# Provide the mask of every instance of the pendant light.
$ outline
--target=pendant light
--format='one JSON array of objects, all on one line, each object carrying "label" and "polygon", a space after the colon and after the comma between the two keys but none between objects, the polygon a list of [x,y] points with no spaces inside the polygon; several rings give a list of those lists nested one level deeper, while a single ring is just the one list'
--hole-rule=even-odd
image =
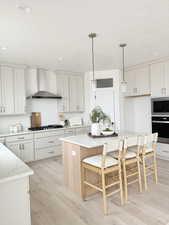
[{"label": "pendant light", "polygon": [[128,45],[124,43],[119,45],[122,49],[122,79],[123,79],[121,83],[121,90],[124,94],[127,90],[127,82],[125,80],[125,67],[124,63],[125,65],[124,58],[125,58],[124,53],[124,48]]},{"label": "pendant light", "polygon": [[94,93],[94,97],[96,101],[96,87],[95,72],[95,64],[94,49],[94,38],[96,38],[97,34],[95,33],[91,33],[87,36],[91,39],[92,43],[92,70],[93,76],[91,81],[92,83],[92,89]]}]

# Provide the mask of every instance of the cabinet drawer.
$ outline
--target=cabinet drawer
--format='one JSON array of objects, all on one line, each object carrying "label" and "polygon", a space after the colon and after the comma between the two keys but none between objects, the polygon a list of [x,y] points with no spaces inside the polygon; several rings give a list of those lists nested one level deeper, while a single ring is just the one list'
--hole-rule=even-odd
[{"label": "cabinet drawer", "polygon": [[44,131],[39,133],[35,133],[34,137],[37,139],[40,138],[53,136],[57,136],[64,135],[64,130],[56,130],[58,131],[54,130],[56,131]]},{"label": "cabinet drawer", "polygon": [[33,139],[33,134],[26,134],[22,135],[16,135],[8,137],[6,137],[6,143],[11,142],[15,142],[29,140]]},{"label": "cabinet drawer", "polygon": [[60,144],[60,142],[58,136],[53,136],[49,137],[46,137],[38,139],[35,140],[35,147],[36,149],[45,148],[52,146],[56,146]]},{"label": "cabinet drawer", "polygon": [[75,129],[67,129],[66,131],[65,129],[64,136],[66,137],[75,135]]},{"label": "cabinet drawer", "polygon": [[35,154],[35,160],[38,160],[48,158],[62,154],[61,153],[61,146],[52,146],[54,147],[50,147],[41,149],[36,149]]}]

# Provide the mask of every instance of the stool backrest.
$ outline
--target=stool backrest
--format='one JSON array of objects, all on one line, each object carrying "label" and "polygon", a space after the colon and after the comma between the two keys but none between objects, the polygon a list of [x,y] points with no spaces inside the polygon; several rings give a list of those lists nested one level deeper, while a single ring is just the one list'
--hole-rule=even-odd
[{"label": "stool backrest", "polygon": [[150,148],[154,151],[156,151],[156,146],[158,138],[158,133],[152,133],[154,134],[149,134],[144,136],[144,142],[143,153],[147,152],[146,151],[146,149]]},{"label": "stool backrest", "polygon": [[119,162],[121,161],[123,146],[123,140],[117,139],[115,140],[113,140],[108,142],[104,144],[102,156],[102,167],[105,167],[105,163],[106,157],[107,154],[113,152],[118,151],[118,158]]},{"label": "stool backrest", "polygon": [[136,153],[138,157],[141,151],[141,148],[143,144],[143,137],[141,136],[134,136],[132,137],[128,137],[124,138],[124,144],[123,155],[125,159],[125,156],[129,147],[135,147],[137,148],[137,152]]}]

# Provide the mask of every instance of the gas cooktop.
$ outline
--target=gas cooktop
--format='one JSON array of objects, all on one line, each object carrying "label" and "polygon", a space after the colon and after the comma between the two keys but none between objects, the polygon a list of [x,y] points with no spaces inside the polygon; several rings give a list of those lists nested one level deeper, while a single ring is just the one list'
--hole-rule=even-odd
[{"label": "gas cooktop", "polygon": [[51,129],[64,128],[62,127],[64,126],[60,125],[55,124],[57,125],[52,125],[42,126],[38,127],[28,128],[29,130],[33,131],[46,130]]}]

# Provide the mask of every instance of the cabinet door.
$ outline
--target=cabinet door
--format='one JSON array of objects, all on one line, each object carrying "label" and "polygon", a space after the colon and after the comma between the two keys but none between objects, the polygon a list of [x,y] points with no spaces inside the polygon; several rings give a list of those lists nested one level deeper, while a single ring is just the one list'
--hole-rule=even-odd
[{"label": "cabinet door", "polygon": [[16,114],[24,114],[25,112],[25,104],[26,100],[25,91],[25,73],[24,69],[20,69],[21,68],[17,69],[14,69],[14,109],[16,110],[14,110]]},{"label": "cabinet door", "polygon": [[70,89],[70,112],[76,112],[77,110],[77,95],[79,95],[78,91],[77,82],[77,78],[72,76],[71,76],[69,81]]},{"label": "cabinet door", "polygon": [[2,104],[3,110],[2,110],[4,114],[13,114],[14,112],[14,84],[13,86],[14,81],[14,77],[13,68],[8,67],[6,66],[2,66],[1,69],[1,79],[2,97]]},{"label": "cabinet door", "polygon": [[164,81],[165,77],[165,64],[163,63],[158,63],[156,64],[152,64],[150,68],[151,85],[151,91],[152,97],[160,97],[165,96],[165,79]]},{"label": "cabinet door", "polygon": [[71,76],[70,79],[70,103],[71,101],[70,107],[70,111],[73,112],[80,112],[84,110],[84,89],[83,84],[84,86],[83,79],[81,76]]},{"label": "cabinet door", "polygon": [[69,112],[69,80],[68,76],[61,75],[57,75],[56,78],[57,94],[61,96],[62,96],[62,100],[58,102],[59,112]]},{"label": "cabinet door", "polygon": [[146,67],[140,68],[136,70],[135,69],[136,83],[136,87],[137,95],[151,94],[150,93],[150,85],[149,72],[149,68],[147,65]]},{"label": "cabinet door", "polygon": [[127,85],[127,89],[126,96],[131,96],[136,95],[137,91],[136,86],[136,76],[134,71],[132,69],[131,71],[127,71],[125,74]]},{"label": "cabinet door", "polygon": [[7,144],[7,147],[19,158],[21,158],[21,153],[20,144],[18,143],[10,143],[12,144]]},{"label": "cabinet door", "polygon": [[165,62],[165,91],[164,89],[166,96],[169,96],[169,61]]},{"label": "cabinet door", "polygon": [[21,159],[25,162],[29,162],[34,161],[34,148],[32,140],[31,142],[26,142],[22,144],[21,145]]},{"label": "cabinet door", "polygon": [[84,111],[84,82],[83,77],[77,77],[77,85],[76,83],[77,87],[77,94],[76,92],[77,100],[77,105],[76,107],[77,111],[81,112]]}]

